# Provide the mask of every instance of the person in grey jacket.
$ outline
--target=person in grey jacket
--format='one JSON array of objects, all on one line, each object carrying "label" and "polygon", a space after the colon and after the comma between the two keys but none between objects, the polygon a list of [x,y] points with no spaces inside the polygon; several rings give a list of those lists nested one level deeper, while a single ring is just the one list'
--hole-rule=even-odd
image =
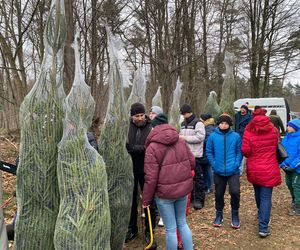
[{"label": "person in grey jacket", "polygon": [[187,104],[183,104],[180,109],[180,114],[184,117],[184,121],[181,123],[180,134],[180,138],[184,139],[195,157],[195,166],[194,189],[194,194],[192,198],[194,198],[194,209],[198,210],[204,208],[205,196],[205,187],[203,175],[203,171],[200,162],[200,160],[203,155],[203,148],[205,137],[205,128],[203,123],[197,119],[195,115],[193,114],[191,106]]}]

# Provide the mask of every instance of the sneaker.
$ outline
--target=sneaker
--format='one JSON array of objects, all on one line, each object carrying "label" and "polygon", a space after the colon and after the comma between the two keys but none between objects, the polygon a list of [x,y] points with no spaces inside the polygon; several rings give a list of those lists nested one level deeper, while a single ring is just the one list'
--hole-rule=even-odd
[{"label": "sneaker", "polygon": [[125,242],[126,243],[127,243],[137,237],[138,233],[138,231],[133,231],[129,229],[126,235]]},{"label": "sneaker", "polygon": [[300,212],[298,208],[298,210],[296,209],[292,210],[289,214],[291,216],[300,216]]},{"label": "sneaker", "polygon": [[145,218],[145,213],[142,213],[141,216],[143,218]]},{"label": "sneaker", "polygon": [[164,227],[164,224],[162,218],[160,217],[158,224],[159,227]]},{"label": "sneaker", "polygon": [[270,231],[269,230],[265,232],[259,232],[259,236],[263,238],[265,238],[270,235],[271,235]]}]

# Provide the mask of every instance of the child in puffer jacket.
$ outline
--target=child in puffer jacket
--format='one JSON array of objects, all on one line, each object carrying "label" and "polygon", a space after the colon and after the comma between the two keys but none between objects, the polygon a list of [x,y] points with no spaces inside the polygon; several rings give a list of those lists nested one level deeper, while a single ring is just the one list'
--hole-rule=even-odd
[{"label": "child in puffer jacket", "polygon": [[287,151],[289,156],[282,162],[280,166],[285,172],[285,179],[287,187],[288,187],[292,197],[292,210],[290,215],[300,215],[300,119],[295,119],[288,122],[287,131],[286,135],[282,141],[283,145]]},{"label": "child in puffer jacket", "polygon": [[234,229],[239,229],[240,227],[239,213],[240,199],[240,167],[242,158],[241,147],[241,139],[238,133],[231,131],[233,130],[229,127],[233,125],[232,118],[227,114],[222,114],[217,121],[218,126],[213,133],[209,136],[206,147],[206,155],[213,169],[214,174],[215,194],[215,200],[216,216],[212,226],[217,227],[221,227],[223,219],[224,198],[224,194],[226,190],[227,182],[229,186],[229,191],[231,198],[231,210],[232,214],[231,227]]}]

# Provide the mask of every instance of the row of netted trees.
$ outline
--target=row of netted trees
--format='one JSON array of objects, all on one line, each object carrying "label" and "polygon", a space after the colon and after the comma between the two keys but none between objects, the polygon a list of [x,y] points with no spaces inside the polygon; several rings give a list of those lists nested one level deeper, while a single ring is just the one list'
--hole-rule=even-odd
[{"label": "row of netted trees", "polygon": [[[129,108],[133,102],[145,102],[146,82],[141,69],[136,72],[131,94],[126,103],[124,95],[124,89],[128,84],[120,51],[120,42],[113,36],[107,27],[107,33],[109,57],[109,100],[105,120],[103,125],[99,142],[100,154],[88,143],[87,132],[91,124],[95,108],[95,103],[91,95],[90,87],[86,84],[81,70],[78,44],[76,38],[73,46],[75,53],[75,76],[70,93],[66,96],[63,87],[63,57],[66,29],[66,25],[63,0],[53,0],[44,33],[44,43],[45,51],[39,76],[33,87],[23,101],[20,111],[21,130],[20,159],[17,175],[17,201],[18,213],[16,226],[15,249],[41,250],[52,249],[122,249],[129,220],[133,185],[133,177],[132,164],[125,146],[129,123],[128,114]],[[178,127],[180,115],[179,110],[182,83],[178,80],[174,94],[173,103],[170,113],[171,122]],[[153,105],[163,106],[159,87],[157,92],[153,99]]]}]

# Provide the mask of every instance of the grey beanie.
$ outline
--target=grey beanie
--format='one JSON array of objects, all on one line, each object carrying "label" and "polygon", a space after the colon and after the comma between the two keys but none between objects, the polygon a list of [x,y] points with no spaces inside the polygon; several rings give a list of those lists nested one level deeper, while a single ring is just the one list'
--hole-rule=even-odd
[{"label": "grey beanie", "polygon": [[163,113],[163,111],[161,107],[157,106],[152,106],[150,110],[150,112],[152,112],[158,115]]}]

